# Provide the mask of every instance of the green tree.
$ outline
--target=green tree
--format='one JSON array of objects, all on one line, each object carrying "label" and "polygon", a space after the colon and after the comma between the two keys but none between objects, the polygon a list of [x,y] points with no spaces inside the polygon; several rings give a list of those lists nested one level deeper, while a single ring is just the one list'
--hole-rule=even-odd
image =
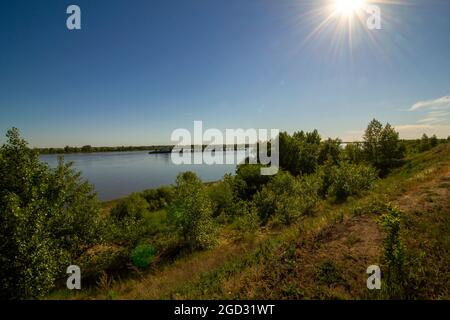
[{"label": "green tree", "polygon": [[420,140],[419,147],[419,152],[423,152],[429,150],[430,148],[430,140],[428,136],[424,133],[421,138]]},{"label": "green tree", "polygon": [[319,164],[323,164],[327,161],[330,161],[335,164],[338,162],[341,155],[341,140],[339,139],[334,139],[328,138],[328,139],[321,143],[318,159]]},{"label": "green tree", "polygon": [[90,153],[94,151],[94,150],[91,145],[86,145],[82,147],[81,148],[81,152],[86,153]]},{"label": "green tree", "polygon": [[321,145],[320,135],[318,134],[317,129],[309,133],[306,133],[302,131],[296,132],[291,136],[285,132],[280,133],[279,137],[280,163],[280,167],[288,171],[294,176],[313,173],[318,165]]},{"label": "green tree", "polygon": [[74,263],[84,249],[98,240],[98,202],[91,186],[80,179],[80,174],[74,171],[70,164],[65,164],[61,158],[57,168],[53,170],[38,160],[38,154],[29,148],[26,141],[21,138],[18,129],[14,128],[7,132],[7,143],[2,146],[0,150],[0,298],[32,298],[44,295],[53,287],[55,280],[64,275],[67,266]]},{"label": "green tree", "polygon": [[248,200],[268,182],[270,177],[265,175],[261,175],[261,164],[242,164],[237,167],[236,171],[236,175],[234,183],[234,187],[240,198]]},{"label": "green tree", "polygon": [[350,162],[356,164],[358,164],[364,161],[364,151],[360,143],[350,143],[345,146],[345,147],[342,153],[342,160]]},{"label": "green tree", "polygon": [[386,173],[391,168],[397,165],[404,156],[405,152],[404,145],[400,143],[398,132],[388,123],[384,127],[378,120],[374,119],[369,123],[364,135],[364,140],[363,149],[367,160],[380,170],[381,174]]},{"label": "green tree", "polygon": [[223,180],[210,186],[208,189],[208,193],[211,200],[212,199],[214,216],[216,217],[222,214],[224,214],[228,217],[232,216],[237,199],[237,195],[234,186],[234,177],[228,174],[226,174],[223,179]]},{"label": "green tree", "polygon": [[436,135],[433,135],[430,139],[430,147],[432,148],[436,147],[439,143],[439,141]]},{"label": "green tree", "polygon": [[176,181],[175,200],[169,208],[168,218],[173,224],[187,246],[192,249],[202,249],[209,248],[215,245],[217,241],[217,228],[212,217],[213,207],[205,187],[201,181],[194,172],[186,172],[178,175]]}]

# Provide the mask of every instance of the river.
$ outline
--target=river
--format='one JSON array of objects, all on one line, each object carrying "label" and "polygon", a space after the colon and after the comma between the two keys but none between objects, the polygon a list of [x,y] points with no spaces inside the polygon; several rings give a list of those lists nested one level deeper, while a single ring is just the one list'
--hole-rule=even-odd
[{"label": "river", "polygon": [[[194,164],[190,165],[186,164],[177,165],[172,162],[171,158],[171,154],[149,154],[148,151],[138,151],[134,152],[115,152],[93,153],[65,154],[63,159],[67,162],[73,162],[74,168],[82,173],[83,179],[87,179],[94,186],[100,200],[105,201],[116,199],[126,196],[133,192],[139,192],[146,189],[155,188],[165,185],[169,185],[174,183],[177,175],[181,172],[190,171],[197,173],[202,180],[206,182],[216,181],[222,178],[225,173],[235,173],[236,164],[216,164],[212,165],[202,164]],[[235,157],[237,164],[245,158],[245,150],[239,150],[233,151],[216,152],[215,157],[222,156]],[[52,168],[56,167],[58,162],[58,155],[41,155],[41,160],[45,162]],[[201,153],[195,153],[195,157],[201,156]]]}]

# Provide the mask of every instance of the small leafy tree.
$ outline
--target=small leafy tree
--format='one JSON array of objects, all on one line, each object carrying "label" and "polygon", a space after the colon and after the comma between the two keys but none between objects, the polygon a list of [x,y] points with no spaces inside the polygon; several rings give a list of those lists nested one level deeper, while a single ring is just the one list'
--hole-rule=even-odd
[{"label": "small leafy tree", "polygon": [[184,241],[186,245],[192,249],[202,249],[209,248],[215,245],[217,241],[217,228],[212,217],[212,204],[204,185],[194,172],[186,172],[178,175],[176,183],[175,199],[169,209],[168,217]]},{"label": "small leafy tree", "polygon": [[399,135],[388,122],[384,127],[378,120],[374,119],[369,124],[364,135],[364,142],[363,147],[366,158],[369,162],[379,169],[381,174],[385,174],[391,168],[397,165],[404,156],[405,152],[404,144],[400,144]]},{"label": "small leafy tree", "polygon": [[[303,174],[309,174],[314,172],[319,161],[320,152],[321,147],[320,136],[316,130],[306,133],[302,131],[296,132],[291,136],[285,132],[280,133],[279,138],[280,162],[280,167],[288,171],[295,176]],[[322,156],[328,156],[328,154],[323,153]]]},{"label": "small leafy tree", "polygon": [[433,135],[430,139],[430,147],[432,148],[436,147],[439,143],[439,141],[436,135]]},{"label": "small leafy tree", "polygon": [[429,150],[430,148],[430,141],[428,136],[424,133],[421,138],[419,144],[419,152],[423,152]]},{"label": "small leafy tree", "polygon": [[351,143],[346,145],[341,155],[342,160],[347,161],[351,163],[358,164],[364,161],[364,151],[360,143]]},{"label": "small leafy tree", "polygon": [[332,139],[330,138],[321,143],[318,159],[318,164],[323,164],[328,161],[334,163],[334,164],[338,162],[341,156],[341,140],[339,139]]},{"label": "small leafy tree", "polygon": [[383,243],[384,247],[383,261],[387,268],[386,276],[385,277],[386,285],[384,289],[384,293],[387,297],[396,299],[405,298],[406,281],[405,258],[406,256],[405,247],[402,242],[400,237],[402,212],[391,205],[388,205],[385,212],[378,219],[378,221],[381,225],[386,233],[386,236]]},{"label": "small leafy tree", "polygon": [[27,142],[21,138],[18,129],[14,128],[7,131],[7,142],[0,149],[0,299],[32,298],[44,295],[53,287],[55,280],[64,275],[67,266],[74,263],[83,250],[98,240],[98,202],[91,186],[80,179],[80,174],[74,171],[70,164],[64,164],[61,159],[57,168],[53,170],[39,160],[37,153],[29,148]]}]

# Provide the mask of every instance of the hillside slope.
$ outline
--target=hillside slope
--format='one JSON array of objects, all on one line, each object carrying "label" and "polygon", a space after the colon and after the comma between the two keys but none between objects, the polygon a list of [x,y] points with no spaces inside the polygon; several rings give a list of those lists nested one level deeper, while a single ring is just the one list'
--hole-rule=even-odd
[{"label": "hillside slope", "polygon": [[[371,299],[400,298],[435,299],[450,298],[450,144],[443,144],[429,151],[407,159],[406,164],[393,172],[361,197],[348,199],[345,203],[337,205],[324,200],[315,215],[304,217],[298,224],[282,229],[260,232],[255,239],[243,239],[225,230],[221,237],[221,244],[214,249],[197,253],[180,259],[165,267],[143,273],[138,278],[110,281],[106,278],[97,289],[71,294],[63,298],[128,299]],[[391,296],[383,290],[369,291],[366,286],[367,275],[366,270],[369,265],[380,265],[382,270],[382,282],[386,266],[383,258],[385,233],[377,220],[389,203],[402,211],[400,237],[405,250],[403,282],[400,296]]]}]

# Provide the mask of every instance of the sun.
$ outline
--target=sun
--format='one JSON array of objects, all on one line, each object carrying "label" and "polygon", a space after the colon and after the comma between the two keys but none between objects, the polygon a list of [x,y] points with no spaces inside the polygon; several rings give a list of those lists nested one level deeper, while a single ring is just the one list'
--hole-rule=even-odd
[{"label": "sun", "polygon": [[363,6],[365,1],[363,0],[334,0],[334,9],[335,13],[341,15],[341,16],[350,17],[357,13]]}]

